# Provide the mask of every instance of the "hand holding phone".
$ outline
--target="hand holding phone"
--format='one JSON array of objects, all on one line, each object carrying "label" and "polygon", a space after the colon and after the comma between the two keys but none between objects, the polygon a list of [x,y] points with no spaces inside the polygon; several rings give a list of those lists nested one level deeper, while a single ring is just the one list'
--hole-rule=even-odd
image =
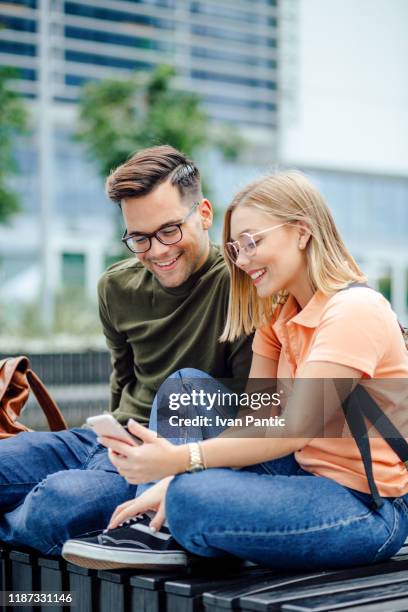
[{"label": "hand holding phone", "polygon": [[116,439],[136,447],[141,441],[134,437],[110,414],[102,414],[95,416],[89,417],[86,421],[89,426],[96,432],[98,436],[104,436]]}]

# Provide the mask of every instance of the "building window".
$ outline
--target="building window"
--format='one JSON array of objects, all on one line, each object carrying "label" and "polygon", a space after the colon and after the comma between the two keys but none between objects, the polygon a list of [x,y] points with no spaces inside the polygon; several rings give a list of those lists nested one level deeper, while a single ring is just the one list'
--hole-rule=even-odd
[{"label": "building window", "polygon": [[205,2],[196,1],[191,3],[190,10],[192,14],[202,15],[219,18],[226,20],[242,23],[260,24],[276,26],[276,19],[260,14],[253,12],[240,10],[234,7],[230,7],[213,5],[209,5]]},{"label": "building window", "polygon": [[252,87],[260,87],[273,90],[276,90],[277,86],[275,82],[262,79],[248,78],[225,74],[221,74],[200,70],[191,70],[191,78],[216,82],[227,83]]},{"label": "building window", "polygon": [[255,56],[249,56],[242,54],[223,50],[219,50],[193,46],[191,50],[191,56],[197,58],[210,59],[222,61],[233,62],[240,64],[276,69],[277,67],[277,61],[273,59],[262,58]]},{"label": "building window", "polygon": [[0,15],[0,28],[4,27],[5,28],[19,31],[32,32],[32,33],[36,32],[36,24],[34,20],[17,17],[12,16]]},{"label": "building window", "polygon": [[262,45],[275,48],[277,46],[276,39],[249,33],[236,31],[215,27],[203,25],[199,25],[191,24],[191,32],[194,34],[206,37],[210,37],[252,45]]},{"label": "building window", "polygon": [[7,4],[9,4],[23,6],[35,9],[36,7],[37,9],[37,0],[7,0]]},{"label": "building window", "polygon": [[212,104],[216,104],[222,106],[231,107],[244,108],[252,110],[258,110],[277,111],[277,105],[272,103],[253,100],[246,100],[235,98],[212,95],[206,95],[203,97],[203,101]]},{"label": "building window", "polygon": [[[145,70],[154,68],[153,64],[146,62],[121,58],[111,57],[103,55],[99,55],[74,51],[65,51],[65,57],[66,61],[84,63],[94,65],[108,66],[127,69],[131,70],[136,69]],[[78,83],[68,83],[66,78],[67,84],[74,84],[72,85],[80,84],[88,79],[88,77],[81,78],[82,80],[78,77]],[[66,75],[69,81],[72,75]]]},{"label": "building window", "polygon": [[86,40],[115,45],[121,45],[135,48],[152,49],[156,49],[164,51],[172,51],[172,45],[161,41],[156,41],[149,38],[121,35],[107,31],[94,30],[86,28],[81,28],[69,26],[65,26],[65,37],[82,40]]},{"label": "building window", "polygon": [[27,56],[35,56],[36,52],[36,46],[31,44],[26,44],[24,43],[0,40],[0,52],[13,54]]},{"label": "building window", "polygon": [[75,287],[80,288],[85,287],[85,255],[81,253],[68,253],[66,252],[62,254],[62,279],[64,287],[68,287],[72,288]]},{"label": "building window", "polygon": [[131,25],[141,25],[161,28],[170,30],[174,29],[174,21],[146,15],[142,15],[116,10],[102,8],[69,2],[66,2],[65,7],[65,13],[67,14],[103,20]]}]

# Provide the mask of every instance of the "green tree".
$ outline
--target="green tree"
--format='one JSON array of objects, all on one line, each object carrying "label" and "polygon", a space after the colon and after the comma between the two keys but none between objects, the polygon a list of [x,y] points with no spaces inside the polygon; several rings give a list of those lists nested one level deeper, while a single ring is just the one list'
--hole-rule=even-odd
[{"label": "green tree", "polygon": [[[236,157],[241,146],[242,142],[236,131],[226,126],[219,129],[216,135],[212,133],[208,117],[201,107],[199,95],[193,93],[177,90],[173,86],[174,68],[163,64],[146,78],[137,73],[130,75],[125,81],[107,80],[89,83],[84,86],[80,102],[80,120],[76,138],[84,143],[91,157],[96,160],[101,176],[106,177],[112,169],[125,161],[134,150],[160,144],[170,144],[190,156],[206,146],[212,145],[222,150],[225,156],[230,159]],[[220,138],[220,130],[224,137]]]},{"label": "green tree", "polygon": [[16,71],[10,68],[4,67],[0,67],[0,223],[3,223],[19,210],[19,203],[18,196],[8,187],[7,182],[8,177],[17,172],[17,166],[13,154],[13,146],[16,136],[24,132],[27,120],[27,112],[24,104],[20,96],[9,88],[9,80],[17,75]]}]

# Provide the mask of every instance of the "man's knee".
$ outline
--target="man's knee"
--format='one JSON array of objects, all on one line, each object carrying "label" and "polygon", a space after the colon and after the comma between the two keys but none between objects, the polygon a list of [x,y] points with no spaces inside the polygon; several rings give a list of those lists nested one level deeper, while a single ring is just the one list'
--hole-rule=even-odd
[{"label": "man's knee", "polygon": [[[73,522],[80,520],[81,513],[88,507],[89,490],[81,483],[83,470],[68,470],[49,475],[34,487],[29,497],[29,510],[27,513],[27,521],[31,524],[33,528],[49,531],[56,527],[69,525]],[[98,508],[93,505],[93,511],[98,512]]]},{"label": "man's knee", "polygon": [[117,505],[134,496],[135,488],[131,486],[121,477],[116,473],[93,470],[69,470],[50,475],[35,487],[29,495],[21,510],[24,514],[25,520],[24,529],[27,534],[35,532],[41,535],[43,551],[52,554],[56,554],[67,539],[92,531],[103,529],[106,525],[113,511]]},{"label": "man's knee", "polygon": [[[33,466],[33,451],[36,444],[41,443],[42,437],[45,432],[22,432],[20,434],[1,440],[0,447],[0,484],[11,489],[15,486],[23,485],[22,490],[28,490],[39,480],[35,476]],[[3,499],[6,496],[2,495]]]},{"label": "man's knee", "polygon": [[4,520],[10,536],[10,540],[18,544],[27,545],[38,550],[43,553],[52,553],[55,546],[65,538],[71,527],[72,523],[79,516],[78,507],[78,494],[68,485],[72,482],[72,478],[67,478],[68,472],[58,472],[46,477],[29,492],[22,503],[18,505],[15,509],[4,515]]}]

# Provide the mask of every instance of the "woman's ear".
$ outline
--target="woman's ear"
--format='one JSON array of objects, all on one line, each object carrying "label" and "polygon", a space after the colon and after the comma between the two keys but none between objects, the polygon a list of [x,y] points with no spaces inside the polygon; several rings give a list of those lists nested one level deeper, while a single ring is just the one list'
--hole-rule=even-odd
[{"label": "woman's ear", "polygon": [[309,227],[307,223],[303,221],[299,221],[297,222],[298,228],[298,246],[300,250],[304,250],[306,247],[308,243],[311,236],[311,232]]}]

